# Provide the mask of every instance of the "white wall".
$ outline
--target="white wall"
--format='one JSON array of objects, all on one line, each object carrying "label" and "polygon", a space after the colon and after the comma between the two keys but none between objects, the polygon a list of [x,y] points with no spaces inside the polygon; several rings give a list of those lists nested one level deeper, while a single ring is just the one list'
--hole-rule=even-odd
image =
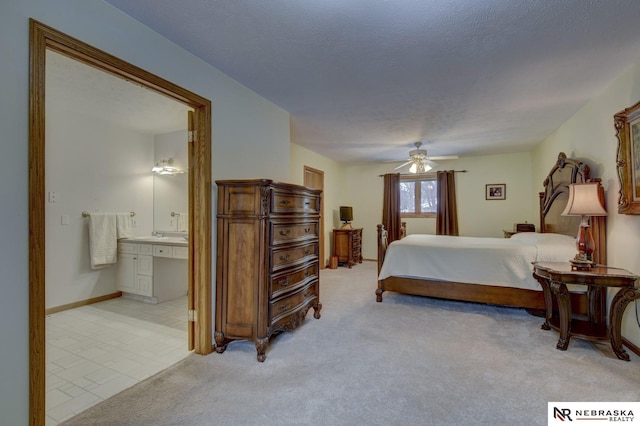
[{"label": "white wall", "polygon": [[[81,216],[81,212],[135,212],[136,227],[133,232],[142,234],[151,232],[153,221],[153,179],[149,170],[153,160],[153,136],[126,129],[108,122],[77,113],[72,114],[66,109],[63,101],[54,97],[47,97],[46,110],[46,170],[45,189],[47,193],[55,193],[55,202],[47,198],[45,239],[46,243],[46,307],[49,308],[116,292],[115,267],[92,271],[90,266],[88,228],[88,219]],[[68,225],[63,224],[63,218],[68,218]]]},{"label": "white wall", "polygon": [[[468,173],[456,173],[456,188],[458,205],[459,225],[460,234],[466,236],[489,237],[503,237],[503,229],[513,229],[513,224],[527,222],[536,224],[538,230],[539,223],[537,212],[537,203],[533,207],[530,193],[542,191],[542,181],[536,182],[531,180],[531,153],[519,153],[465,158],[449,162],[440,169],[468,170]],[[486,200],[485,194],[486,184],[506,184],[506,200]],[[532,214],[533,209],[537,214]]]},{"label": "white wall", "polygon": [[[111,6],[99,0],[60,0],[53,3],[47,0],[3,0],[0,4],[0,91],[0,128],[3,132],[0,153],[4,165],[0,169],[0,195],[3,201],[0,211],[0,232],[8,243],[0,258],[2,274],[2,295],[0,303],[0,409],[3,424],[20,425],[28,424],[28,365],[29,361],[28,294],[29,283],[28,268],[28,184],[29,18],[31,17],[196,93],[212,101],[213,179],[267,177],[284,181],[289,180],[289,114],[225,75]],[[215,247],[212,261],[215,266]]]},{"label": "white wall", "polygon": [[[172,213],[188,214],[188,173],[172,175],[154,175],[153,202],[154,214],[153,229],[161,231],[184,231],[188,229],[178,229],[178,216],[171,216]],[[188,135],[186,129],[172,132],[154,135],[154,160],[157,164],[164,159],[172,159],[174,167],[186,171],[188,170]],[[180,223],[189,224],[186,221]]]},{"label": "white wall", "polygon": [[326,265],[332,253],[332,230],[341,226],[338,215],[340,205],[344,205],[349,199],[346,190],[346,170],[343,165],[318,154],[296,144],[291,143],[290,176],[289,182],[301,185],[304,183],[304,166],[315,168],[324,172],[324,190],[323,194],[324,204],[324,249],[325,259],[322,260],[322,264]]},{"label": "white wall", "polygon": [[[623,268],[640,275],[640,216],[617,214],[617,207],[619,186],[617,177],[616,160],[617,141],[613,124],[613,115],[618,112],[636,103],[640,98],[640,63],[629,69],[607,88],[602,94],[591,101],[541,144],[533,153],[534,179],[540,181],[549,171],[559,152],[564,151],[568,156],[581,159],[591,165],[591,176],[601,178],[606,194],[606,206],[609,213],[607,220],[607,253],[609,265]],[[623,321],[622,335],[636,345],[640,347],[640,328],[636,321],[634,303],[627,308]]]},{"label": "white wall", "polygon": [[[456,193],[460,236],[503,237],[502,229],[511,229],[516,222],[538,223],[537,211],[532,208],[531,156],[529,153],[511,154],[473,157],[454,160],[440,161],[437,170],[467,170],[467,173],[456,173]],[[349,199],[344,202],[354,207],[354,226],[363,227],[363,256],[368,259],[377,259],[377,226],[382,220],[383,179],[380,175],[393,172],[394,164],[383,163],[379,164],[356,165],[347,167],[347,176]],[[414,218],[406,220],[408,234],[420,233],[435,234],[435,218]],[[485,201],[485,184],[504,183],[507,189],[506,200]],[[537,187],[542,188],[542,180]]]}]

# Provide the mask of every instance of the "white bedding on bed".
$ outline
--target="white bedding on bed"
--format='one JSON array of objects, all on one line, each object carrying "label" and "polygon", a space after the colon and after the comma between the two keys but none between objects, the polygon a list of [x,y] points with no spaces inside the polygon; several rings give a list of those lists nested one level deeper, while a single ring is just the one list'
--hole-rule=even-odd
[{"label": "white bedding on bed", "polygon": [[393,242],[389,245],[379,277],[380,280],[392,276],[419,278],[457,282],[482,284],[536,290],[541,290],[540,286],[532,276],[532,261],[567,261],[575,256],[576,251],[574,238],[565,235],[546,233],[518,233],[509,238],[468,237],[414,234]]}]

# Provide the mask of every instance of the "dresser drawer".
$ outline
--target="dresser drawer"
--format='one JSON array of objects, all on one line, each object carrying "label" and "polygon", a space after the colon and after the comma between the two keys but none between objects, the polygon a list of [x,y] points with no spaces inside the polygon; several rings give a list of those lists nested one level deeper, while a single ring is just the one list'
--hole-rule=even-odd
[{"label": "dresser drawer", "polygon": [[312,195],[281,193],[275,192],[273,199],[272,212],[277,213],[319,213],[319,197]]},{"label": "dresser drawer", "polygon": [[270,278],[270,298],[274,299],[284,294],[302,286],[306,285],[309,281],[317,279],[318,275],[318,264],[317,262],[311,265],[291,271],[285,274],[275,275]]},{"label": "dresser drawer", "polygon": [[118,243],[117,250],[120,253],[137,254],[138,246],[138,244],[130,243]]},{"label": "dresser drawer", "polygon": [[271,222],[271,240],[273,245],[309,240],[318,238],[318,227],[319,223],[316,221],[308,221],[310,222],[292,223],[285,223]]},{"label": "dresser drawer", "polygon": [[314,283],[291,295],[278,300],[270,302],[270,316],[272,319],[271,323],[274,324],[286,317],[318,296],[317,280]]},{"label": "dresser drawer", "polygon": [[124,242],[118,242],[118,252],[121,253],[136,254],[147,255],[152,256],[152,246],[148,244],[140,244]]},{"label": "dresser drawer", "polygon": [[171,246],[159,245],[153,245],[153,256],[156,257],[165,257],[169,258],[173,257],[173,247]]},{"label": "dresser drawer", "polygon": [[188,259],[188,247],[174,246],[173,247],[173,257],[179,259]]},{"label": "dresser drawer", "polygon": [[317,244],[314,242],[303,246],[293,247],[288,247],[272,250],[271,263],[273,272],[303,261],[308,261],[313,257],[317,257]]},{"label": "dresser drawer", "polygon": [[138,247],[138,254],[147,255],[153,255],[153,251],[152,247],[154,246],[147,244],[139,244]]}]

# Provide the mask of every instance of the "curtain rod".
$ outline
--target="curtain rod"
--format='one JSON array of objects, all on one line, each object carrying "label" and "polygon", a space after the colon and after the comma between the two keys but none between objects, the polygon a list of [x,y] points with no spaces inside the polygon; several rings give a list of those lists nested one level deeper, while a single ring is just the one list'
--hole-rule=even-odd
[{"label": "curtain rod", "polygon": [[[463,170],[454,170],[455,173],[466,173],[469,171],[465,169]],[[412,176],[421,175],[417,173],[415,174],[399,174],[402,176]],[[438,173],[436,172],[426,172],[424,173],[421,174],[434,173]],[[384,177],[385,175],[380,174],[379,177]]]}]

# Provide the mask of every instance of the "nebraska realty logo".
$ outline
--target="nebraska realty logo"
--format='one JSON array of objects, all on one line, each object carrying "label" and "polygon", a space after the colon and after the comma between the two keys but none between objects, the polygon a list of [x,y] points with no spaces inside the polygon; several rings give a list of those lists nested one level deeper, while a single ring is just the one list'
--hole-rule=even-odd
[{"label": "nebraska realty logo", "polygon": [[548,402],[548,425],[554,425],[572,423],[580,423],[587,420],[589,425],[607,424],[625,422],[625,424],[636,424],[640,425],[640,418],[636,417],[635,413],[640,413],[640,402]]}]

